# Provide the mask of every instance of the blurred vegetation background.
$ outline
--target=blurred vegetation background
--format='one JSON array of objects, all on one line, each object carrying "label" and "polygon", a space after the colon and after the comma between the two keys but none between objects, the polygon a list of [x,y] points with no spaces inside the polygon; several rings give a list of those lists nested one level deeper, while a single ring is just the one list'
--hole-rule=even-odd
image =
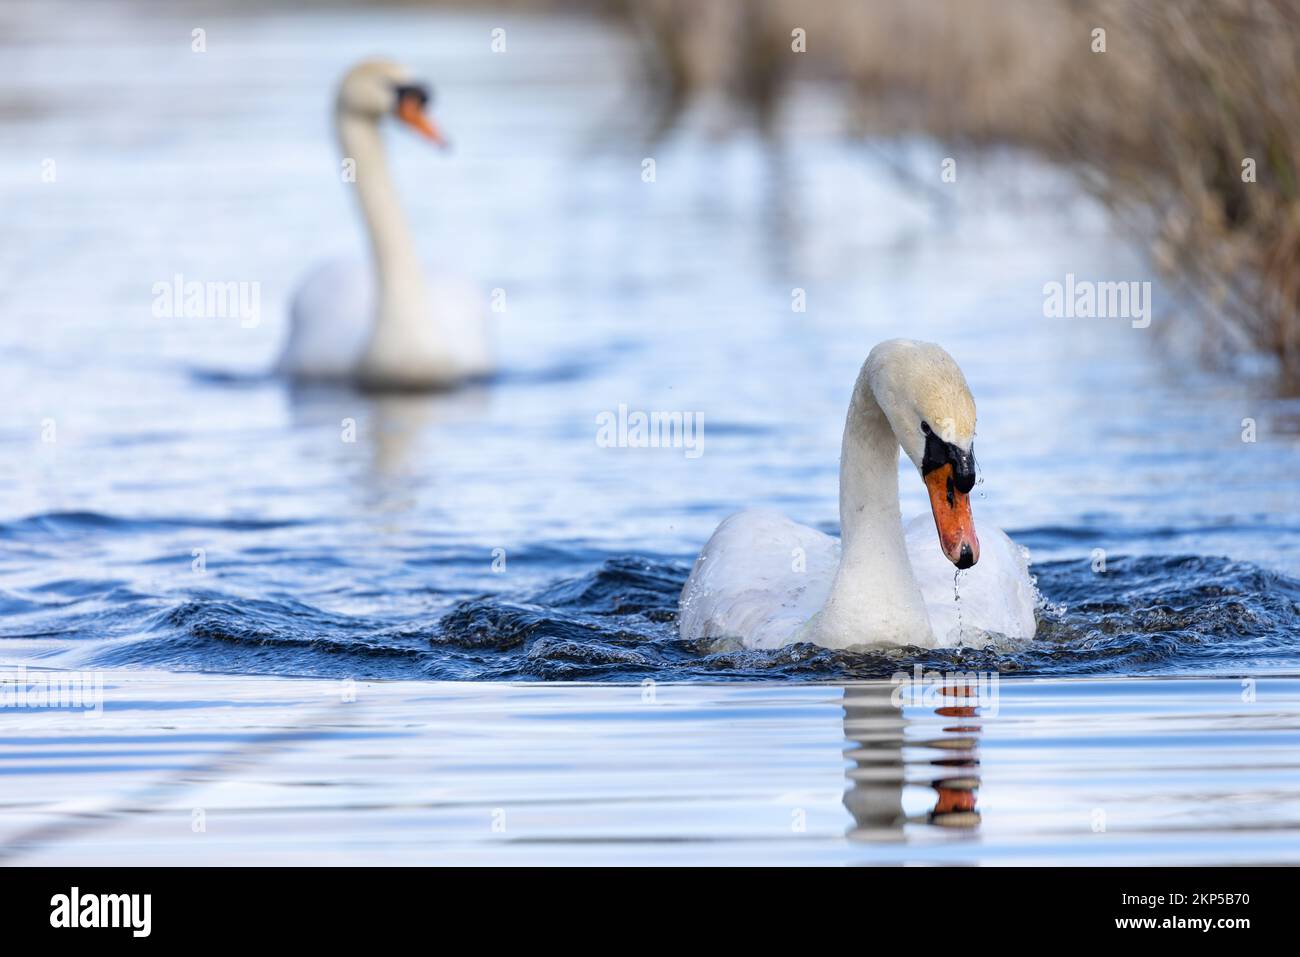
[{"label": "blurred vegetation background", "polygon": [[[620,24],[640,38],[651,89],[660,96],[662,127],[699,97],[722,97],[739,108],[761,129],[774,131],[790,87],[806,81],[840,89],[852,108],[858,133],[879,136],[923,134],[963,148],[1012,146],[1030,149],[1072,169],[1150,249],[1152,262],[1199,305],[1196,324],[1184,327],[1210,355],[1264,354],[1276,358],[1282,391],[1300,394],[1300,211],[1296,166],[1300,145],[1300,0],[498,0],[503,9],[584,11]],[[792,50],[794,29],[806,31],[806,53]]]},{"label": "blurred vegetation background", "polygon": [[[1296,162],[1300,146],[1300,0],[589,0],[570,4],[621,19],[643,39],[647,68],[670,114],[703,94],[725,96],[748,112],[759,126],[771,130],[790,84],[807,81],[839,86],[850,99],[863,134],[923,133],[964,147],[1011,144],[1036,151],[1072,168],[1150,247],[1153,261],[1200,301],[1205,347],[1228,355],[1254,349],[1277,357],[1284,390],[1300,391],[1300,222]],[[794,54],[792,30],[805,30],[807,53]]]}]

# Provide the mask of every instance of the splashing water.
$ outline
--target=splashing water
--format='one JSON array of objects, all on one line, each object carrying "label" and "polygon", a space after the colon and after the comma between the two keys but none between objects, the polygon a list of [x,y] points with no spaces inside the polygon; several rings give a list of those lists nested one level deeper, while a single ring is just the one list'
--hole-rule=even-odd
[{"label": "splashing water", "polygon": [[[766,651],[745,649],[733,641],[683,641],[676,632],[676,602],[689,569],[682,563],[627,557],[605,560],[597,569],[521,595],[483,595],[456,601],[443,613],[423,617],[342,615],[289,597],[235,600],[215,594],[185,598],[163,609],[126,586],[78,614],[62,603],[20,616],[30,632],[75,625],[59,644],[84,647],[78,661],[97,667],[146,666],[182,670],[366,678],[605,680],[741,680],[778,677],[793,680],[887,677],[916,665],[983,670],[1022,675],[1185,674],[1278,671],[1300,667],[1300,582],[1250,564],[1215,558],[1187,557],[1113,558],[1104,580],[1080,561],[1050,562],[1035,567],[1044,597],[1037,637],[1027,644],[994,640],[982,648],[831,650],[803,643]],[[91,641],[106,631],[132,640]]]}]

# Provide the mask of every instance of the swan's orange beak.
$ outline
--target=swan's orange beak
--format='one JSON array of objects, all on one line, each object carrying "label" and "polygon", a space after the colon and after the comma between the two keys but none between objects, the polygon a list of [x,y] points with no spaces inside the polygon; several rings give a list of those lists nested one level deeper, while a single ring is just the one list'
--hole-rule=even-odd
[{"label": "swan's orange beak", "polygon": [[949,462],[933,468],[924,474],[924,480],[927,487],[942,550],[947,558],[960,569],[966,569],[974,565],[979,559],[979,547],[969,503],[969,493],[960,491],[957,485],[953,464]]},{"label": "swan's orange beak", "polygon": [[443,148],[448,145],[439,128],[424,109],[426,97],[416,92],[402,93],[396,114],[400,120],[426,138]]}]

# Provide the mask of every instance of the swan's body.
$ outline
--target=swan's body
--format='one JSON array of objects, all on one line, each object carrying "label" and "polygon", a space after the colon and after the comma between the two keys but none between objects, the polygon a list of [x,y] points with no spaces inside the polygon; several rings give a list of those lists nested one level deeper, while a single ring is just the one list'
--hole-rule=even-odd
[{"label": "swan's body", "polygon": [[290,333],[278,367],[282,375],[305,380],[346,380],[379,389],[440,389],[489,372],[492,367],[484,301],[471,287],[443,279],[430,286],[424,275],[389,174],[379,126],[382,118],[391,112],[439,143],[442,137],[421,110],[428,94],[409,82],[406,71],[394,64],[373,60],[351,70],[340,85],[335,120],[342,154],[356,172],[354,185],[372,249],[372,263],[329,262],[312,269],[295,294],[290,309]]},{"label": "swan's body", "polygon": [[[831,647],[865,644],[948,646],[977,641],[989,634],[1025,639],[1034,636],[1036,595],[1022,551],[1000,530],[986,527],[976,540],[961,477],[954,488],[950,475],[973,477],[974,406],[959,369],[939,346],[893,339],[876,347],[865,364],[855,389],[845,427],[840,480],[841,541],[764,509],[739,512],[723,521],[700,553],[680,599],[679,631],[684,638],[734,638],[753,648],[773,648],[798,640]],[[904,530],[898,500],[898,454],[900,443],[927,477],[936,518],[917,517]],[[933,539],[936,521],[940,532],[940,547]],[[966,569],[954,576],[954,564]]]},{"label": "swan's body", "polygon": [[[367,381],[361,363],[374,332],[377,307],[374,270],[363,261],[340,259],[321,262],[304,277],[290,306],[290,335],[282,359],[282,369],[293,378],[318,381],[355,379]],[[436,304],[423,327],[414,333],[438,342],[414,348],[404,341],[397,350],[403,361],[388,379],[395,388],[408,381],[413,387],[426,380],[434,388],[491,372],[493,365],[481,297],[474,285],[435,275],[427,285],[430,301]],[[446,351],[446,358],[416,364],[405,360],[422,354],[437,356]]]},{"label": "swan's body", "polygon": [[[741,638],[748,648],[776,648],[796,640],[819,640],[803,631],[827,602],[840,560],[840,541],[773,511],[756,509],[735,513],[722,522],[698,558],[681,605],[681,634],[691,637]],[[960,576],[960,602],[953,567],[935,545],[933,520],[922,514],[906,524],[905,551],[924,606],[930,638],[919,632],[895,642],[928,647],[978,641],[983,632],[1024,638],[1033,635],[1035,593],[1019,548],[1000,530],[981,528],[981,560]],[[843,646],[820,638],[819,643],[839,647],[871,641],[864,635],[848,634]]]}]

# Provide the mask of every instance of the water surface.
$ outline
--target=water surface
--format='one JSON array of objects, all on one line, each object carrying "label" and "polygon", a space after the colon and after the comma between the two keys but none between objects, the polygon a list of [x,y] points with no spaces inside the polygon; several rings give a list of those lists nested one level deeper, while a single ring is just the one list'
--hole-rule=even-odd
[{"label": "water surface", "polygon": [[130,673],[108,675],[103,715],[29,710],[8,721],[0,738],[0,862],[20,864],[775,864],[1268,864],[1300,860],[1300,683],[1264,678],[1248,690],[1235,680],[1003,680],[983,708],[891,704],[897,685],[874,681],[845,687],[783,684],[586,685],[408,681],[347,686],[338,682]]}]

